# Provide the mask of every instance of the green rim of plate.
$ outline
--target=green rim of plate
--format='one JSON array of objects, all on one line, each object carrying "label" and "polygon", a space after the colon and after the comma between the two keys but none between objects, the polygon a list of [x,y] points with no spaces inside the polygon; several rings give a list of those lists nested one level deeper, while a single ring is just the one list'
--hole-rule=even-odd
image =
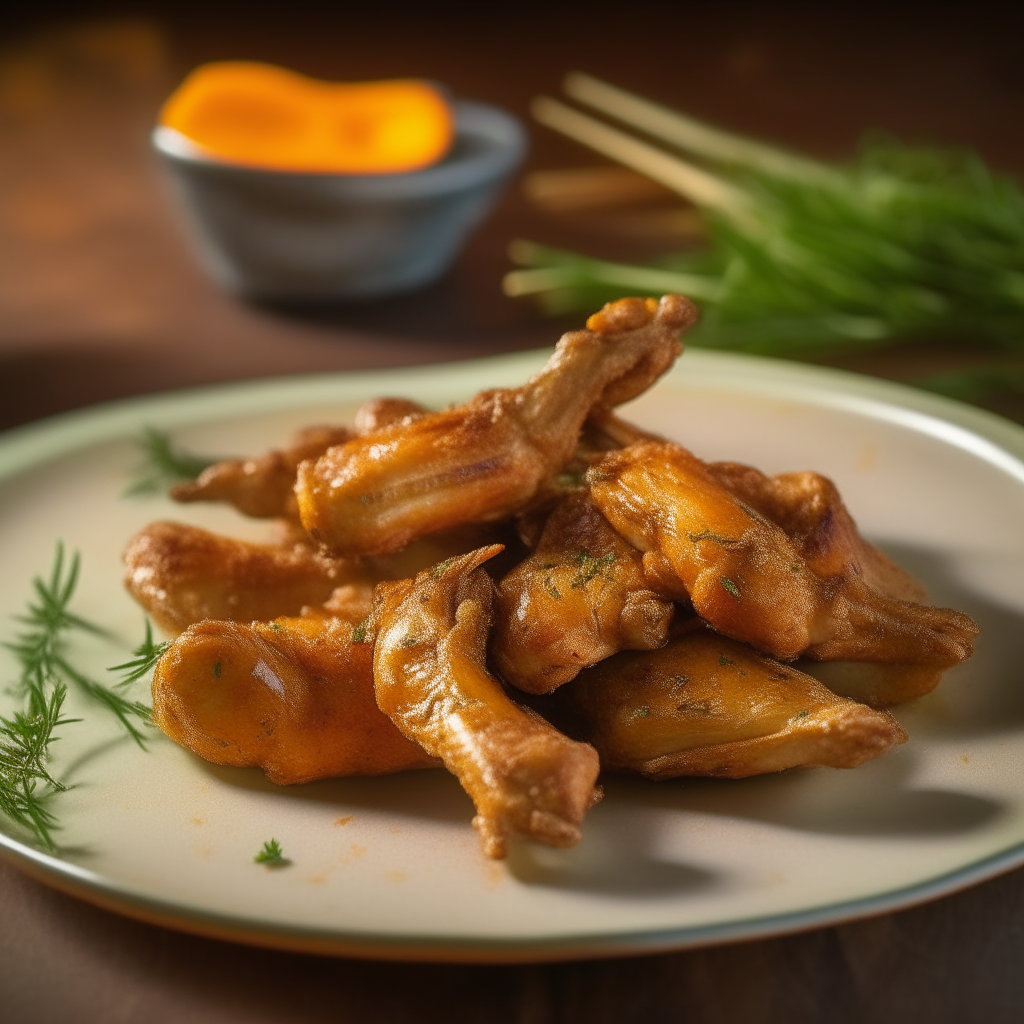
[{"label": "green rim of plate", "polygon": [[[928,880],[859,899],[787,913],[682,928],[571,934],[556,937],[499,939],[409,933],[400,935],[260,924],[145,895],[104,876],[29,847],[0,832],[0,855],[39,881],[106,908],[179,930],[273,948],[391,960],[498,963],[531,962],[646,954],[781,935],[898,910],[958,891],[1024,865],[1024,842]],[[98,443],[135,437],[143,425],[166,429],[315,406],[355,404],[372,395],[412,389],[419,400],[437,406],[463,399],[482,387],[521,382],[543,365],[549,349],[470,361],[382,371],[289,377],[221,385],[112,402],[48,419],[0,434],[0,479]],[[665,380],[695,390],[764,397],[841,410],[904,426],[961,448],[1024,483],[1024,428],[992,413],[908,387],[847,372],[737,354],[690,350]]]}]

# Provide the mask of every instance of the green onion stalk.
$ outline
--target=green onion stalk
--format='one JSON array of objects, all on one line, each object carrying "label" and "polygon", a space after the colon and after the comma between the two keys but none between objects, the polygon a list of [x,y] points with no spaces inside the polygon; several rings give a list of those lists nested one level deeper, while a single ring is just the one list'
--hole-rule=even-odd
[{"label": "green onion stalk", "polygon": [[[688,344],[768,355],[799,356],[830,349],[863,350],[910,339],[968,339],[1002,355],[1002,361],[978,369],[937,375],[915,382],[966,399],[1000,387],[1024,392],[1024,193],[1014,182],[993,174],[980,157],[970,151],[906,145],[879,135],[866,140],[852,166],[834,167],[717,131],[672,113],[673,118],[695,128],[683,141],[713,168],[700,168],[702,187],[714,200],[701,203],[709,242],[703,251],[671,255],[649,265],[614,263],[519,240],[510,245],[510,257],[523,267],[505,276],[506,294],[536,296],[549,314],[592,308],[623,294],[658,295],[667,292],[685,293],[702,307],[703,320],[688,337]],[[551,100],[540,100],[534,112],[546,122],[549,106],[555,115],[600,125]],[[705,186],[716,179],[722,187],[713,193]],[[704,145],[703,130],[715,145]]]}]

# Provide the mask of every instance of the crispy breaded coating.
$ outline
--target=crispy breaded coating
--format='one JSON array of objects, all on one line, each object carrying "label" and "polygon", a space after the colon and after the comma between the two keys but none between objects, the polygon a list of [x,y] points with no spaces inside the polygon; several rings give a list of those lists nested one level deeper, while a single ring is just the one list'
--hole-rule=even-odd
[{"label": "crispy breaded coating", "polygon": [[503,519],[527,506],[545,479],[570,461],[586,416],[595,405],[616,405],[640,394],[672,364],[681,350],[679,334],[697,319],[694,305],[680,296],[666,296],[660,301],[624,298],[591,317],[587,330],[564,334],[548,364],[522,387],[487,390],[461,405],[402,424],[396,424],[329,450],[321,459],[301,465],[296,490],[302,522],[311,535],[339,554],[372,554],[397,550],[416,537],[468,523]]},{"label": "crispy breaded coating", "polygon": [[596,752],[588,745],[571,741],[534,713],[515,704],[485,667],[485,647],[492,614],[493,583],[479,566],[500,549],[491,546],[450,560],[409,580],[382,584],[376,589],[374,618],[377,632],[373,670],[379,706],[406,736],[443,761],[473,800],[477,810],[473,823],[480,833],[485,853],[491,858],[504,858],[510,838],[527,838],[558,848],[578,843],[583,816],[600,795],[595,786],[599,766]]}]

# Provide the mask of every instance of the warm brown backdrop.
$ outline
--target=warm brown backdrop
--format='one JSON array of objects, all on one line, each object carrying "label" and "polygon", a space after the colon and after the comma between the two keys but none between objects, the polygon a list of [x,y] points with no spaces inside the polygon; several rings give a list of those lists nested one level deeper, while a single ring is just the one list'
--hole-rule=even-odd
[{"label": "warm brown backdrop", "polygon": [[[572,9],[529,2],[488,10],[402,3],[324,13],[302,2],[250,7],[128,5],[9,14],[0,57],[0,427],[111,398],[227,379],[446,360],[548,344],[572,320],[551,322],[499,293],[508,239],[522,236],[618,258],[644,257],[672,244],[672,240],[601,218],[555,219],[534,209],[515,186],[444,281],[419,294],[385,302],[302,311],[246,306],[218,292],[195,268],[147,148],[147,130],[161,99],[185,70],[203,60],[233,57],[271,60],[331,79],[420,75],[445,81],[459,94],[496,102],[524,117],[532,94],[556,92],[564,70],[584,69],[710,120],[829,158],[850,155],[862,130],[881,125],[905,137],[973,145],[995,166],[1024,176],[1024,54],[1020,19],[979,4],[880,9],[856,5],[581,5]],[[1024,1004],[1024,874],[1018,872],[928,907],[802,936],[639,960],[506,968],[370,965],[254,950],[184,936],[120,919],[53,893],[0,865],[0,1019],[16,1022],[396,1021],[602,1022],[1016,1021]],[[964,343],[907,345],[894,352],[841,363],[898,378],[992,358]],[[578,147],[535,128],[529,169],[598,163]],[[994,406],[1024,421],[1022,399],[997,395]]]}]

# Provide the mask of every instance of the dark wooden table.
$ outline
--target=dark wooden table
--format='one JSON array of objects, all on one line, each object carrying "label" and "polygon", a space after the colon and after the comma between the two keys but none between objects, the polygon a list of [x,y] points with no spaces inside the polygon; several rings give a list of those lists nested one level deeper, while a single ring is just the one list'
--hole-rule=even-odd
[{"label": "dark wooden table", "polygon": [[[550,344],[575,318],[551,322],[499,292],[509,238],[527,237],[618,258],[652,255],[670,241],[597,220],[554,218],[529,205],[515,186],[443,282],[417,294],[384,302],[307,310],[254,307],[222,294],[197,270],[159,180],[145,137],[159,102],[185,69],[202,60],[239,57],[273,60],[323,77],[349,79],[420,75],[448,82],[457,93],[496,102],[523,116],[535,92],[556,93],[563,71],[582,68],[716,122],[828,157],[848,156],[863,129],[881,125],[905,137],[972,144],[996,166],[1024,175],[1024,59],[1019,22],[977,4],[884,11],[855,6],[735,6],[697,12],[638,3],[565,9],[526,2],[503,15],[463,16],[432,5],[389,5],[385,13],[319,12],[300,4],[275,5],[277,13],[121,5],[105,18],[68,7],[62,19],[32,12],[8,23],[0,68],[0,427],[112,398],[216,381],[291,373],[442,361]],[[46,889],[0,864],[0,1020],[15,1022],[204,1022],[359,1021],[618,1022],[1019,1021],[1024,1015],[1024,873],[1017,872],[918,909],[796,936],[665,956],[532,967],[479,967],[370,964],[270,952],[190,937],[117,917]],[[842,364],[896,378],[983,358],[966,345],[915,346]],[[535,128],[529,169],[597,163],[574,145]],[[1005,397],[1002,410],[1024,420],[1022,402]]]}]

